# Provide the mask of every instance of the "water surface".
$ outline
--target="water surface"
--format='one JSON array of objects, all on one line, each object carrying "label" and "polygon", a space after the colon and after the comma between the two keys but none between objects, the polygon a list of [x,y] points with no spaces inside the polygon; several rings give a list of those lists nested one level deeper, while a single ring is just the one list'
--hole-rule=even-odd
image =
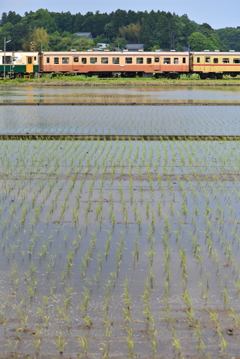
[{"label": "water surface", "polygon": [[0,87],[0,102],[75,102],[81,101],[92,102],[90,101],[107,102],[145,102],[188,101],[207,102],[211,101],[222,102],[228,101],[233,102],[238,102],[240,98],[240,91],[239,87],[195,87],[191,86],[187,87],[180,87],[176,86],[146,87],[138,87],[110,88],[76,87],[72,86],[58,87],[31,86],[19,87]]}]

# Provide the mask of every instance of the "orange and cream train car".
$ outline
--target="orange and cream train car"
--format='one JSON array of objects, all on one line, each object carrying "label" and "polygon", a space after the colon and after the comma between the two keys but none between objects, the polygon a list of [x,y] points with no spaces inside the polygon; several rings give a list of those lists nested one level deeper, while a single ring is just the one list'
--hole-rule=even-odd
[{"label": "orange and cream train car", "polygon": [[90,76],[94,75],[105,76],[117,76],[119,75],[129,77],[137,75],[143,77],[152,77],[153,73],[157,77],[165,77],[176,78],[180,76],[180,74],[189,73],[189,59],[190,57],[188,52],[112,52],[92,51],[82,52],[72,51],[70,52],[43,52],[40,57],[40,71],[43,73],[51,73],[55,72],[66,73],[84,74]]}]

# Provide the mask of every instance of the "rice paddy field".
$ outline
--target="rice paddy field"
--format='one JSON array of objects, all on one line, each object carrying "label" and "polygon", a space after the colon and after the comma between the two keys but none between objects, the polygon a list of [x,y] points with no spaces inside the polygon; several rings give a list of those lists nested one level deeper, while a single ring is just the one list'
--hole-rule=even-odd
[{"label": "rice paddy field", "polygon": [[[48,141],[0,140],[0,155],[0,358],[62,358],[67,359],[74,358],[169,358],[239,358],[240,348],[240,179],[240,141],[228,141],[227,137],[221,141],[194,141],[96,140],[91,139]],[[239,106],[146,106],[142,107],[108,106],[56,106],[47,107],[35,106],[0,106],[0,133],[76,134],[178,134],[239,135]]]},{"label": "rice paddy field", "polygon": [[240,134],[240,106],[170,106],[93,106],[89,105],[80,107],[76,106],[13,106],[0,107],[0,132],[2,134],[54,134],[63,135],[68,134],[101,135],[105,134],[118,135],[159,135],[233,135]]},{"label": "rice paddy field", "polygon": [[179,104],[186,103],[203,103],[214,102],[218,104],[222,102],[238,103],[240,95],[240,86],[230,86],[205,86],[182,86],[176,85],[147,87],[141,86],[131,86],[131,84],[123,88],[114,86],[111,88],[111,83],[107,87],[102,86],[94,87],[85,86],[79,87],[73,85],[69,86],[52,86],[46,82],[44,87],[26,85],[22,87],[16,85],[0,86],[0,104],[3,103],[21,102],[30,104],[33,103],[72,103],[83,102],[94,103],[104,103],[108,104],[114,102],[121,104],[136,103],[164,103],[179,102]]}]

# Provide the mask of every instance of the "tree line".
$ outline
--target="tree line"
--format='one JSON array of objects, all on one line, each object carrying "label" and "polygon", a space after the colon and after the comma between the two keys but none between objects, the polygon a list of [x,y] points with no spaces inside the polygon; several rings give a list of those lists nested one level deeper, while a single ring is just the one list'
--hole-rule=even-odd
[{"label": "tree line", "polygon": [[[40,50],[65,51],[73,49],[82,51],[96,47],[97,43],[107,43],[110,49],[117,47],[124,48],[127,43],[143,43],[146,51],[154,51],[155,49],[184,51],[188,48],[192,51],[215,50],[227,51],[233,49],[240,52],[240,27],[234,28],[226,28],[215,30],[207,23],[199,24],[189,19],[187,15],[178,16],[174,13],[159,11],[144,12],[140,11],[136,12],[131,10],[127,11],[119,9],[111,13],[89,12],[84,15],[80,13],[72,14],[69,12],[50,12],[44,9],[40,9],[35,12],[25,12],[24,16],[18,15],[15,11],[3,12],[0,22],[0,41],[3,50],[4,38],[12,41],[7,44],[7,51],[29,50],[42,51]],[[93,37],[93,41],[75,34],[78,32],[91,32]]]}]

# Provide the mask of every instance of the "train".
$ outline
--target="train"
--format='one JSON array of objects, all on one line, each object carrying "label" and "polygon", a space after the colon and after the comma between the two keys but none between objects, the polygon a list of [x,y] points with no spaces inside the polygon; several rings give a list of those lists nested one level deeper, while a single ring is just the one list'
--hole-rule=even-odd
[{"label": "train", "polygon": [[75,50],[58,52],[46,51],[40,53],[36,52],[25,52],[21,51],[13,52],[0,52],[0,77],[7,75],[11,78],[15,78],[39,76],[50,73],[53,77],[59,74],[72,75],[85,75],[90,77],[94,75],[101,77],[133,77],[137,76],[142,77],[169,78],[176,79],[183,75],[198,74],[201,79],[213,78],[220,79],[225,75],[229,75],[235,77],[240,74],[240,52],[233,51],[223,52],[216,50],[212,52],[206,50],[202,52],[183,52],[171,51],[167,52],[159,50],[152,52],[147,52],[141,51],[135,52],[121,51],[117,52],[109,51],[90,51],[80,52]]}]

